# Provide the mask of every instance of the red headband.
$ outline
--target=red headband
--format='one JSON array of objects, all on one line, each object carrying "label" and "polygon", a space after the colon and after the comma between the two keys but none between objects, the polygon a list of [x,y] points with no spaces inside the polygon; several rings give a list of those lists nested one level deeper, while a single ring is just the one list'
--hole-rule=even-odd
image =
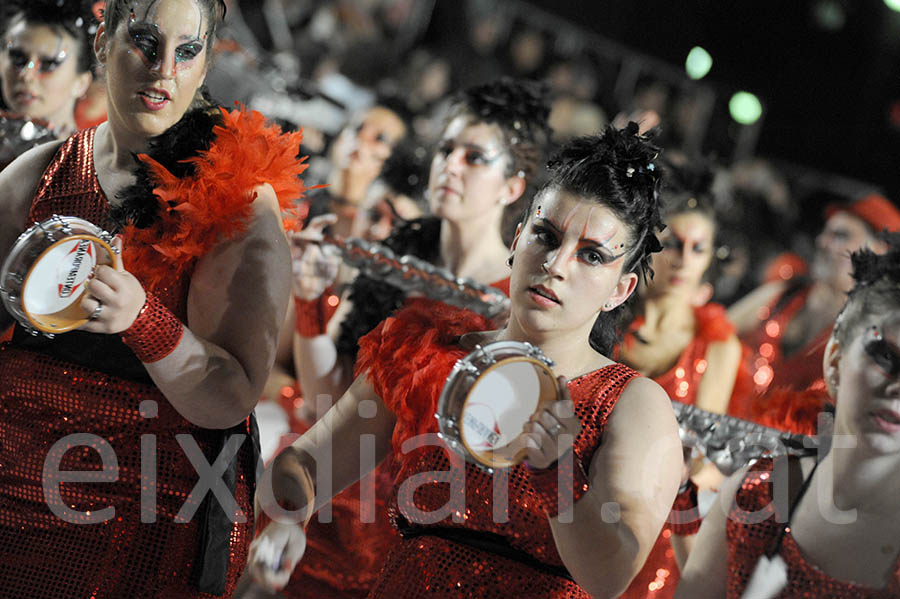
[{"label": "red headband", "polygon": [[846,205],[833,204],[828,206],[825,212],[826,218],[830,218],[834,214],[840,212],[846,212],[855,216],[863,221],[876,232],[881,232],[886,229],[890,232],[900,232],[900,210],[884,197],[878,194],[870,194],[856,201]]}]

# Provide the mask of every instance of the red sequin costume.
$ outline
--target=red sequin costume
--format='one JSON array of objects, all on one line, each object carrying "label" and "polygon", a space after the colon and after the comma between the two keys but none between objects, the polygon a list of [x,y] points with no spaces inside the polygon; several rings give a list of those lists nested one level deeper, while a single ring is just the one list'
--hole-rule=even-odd
[{"label": "red sequin costume", "polygon": [[[728,320],[723,306],[713,303],[694,308],[695,324],[695,336],[682,353],[675,365],[665,373],[654,378],[672,399],[690,405],[695,403],[700,382],[707,368],[706,352],[711,343],[725,341],[736,332],[734,325]],[[697,531],[673,529],[671,523],[667,523],[664,527],[641,570],[636,576],[624,595],[624,599],[668,599],[673,597],[680,575],[670,540],[671,534],[691,534]],[[729,408],[730,413],[742,411],[752,388],[752,383],[746,363],[742,361],[737,374]],[[630,344],[637,342],[633,333],[643,325],[643,317],[638,317],[630,326],[624,342]]]},{"label": "red sequin costume", "polygon": [[787,298],[782,294],[758,310],[759,326],[742,337],[742,341],[751,348],[753,353],[750,365],[756,395],[762,395],[768,388],[787,387],[797,390],[803,390],[809,387],[824,388],[822,376],[822,364],[825,346],[833,328],[829,325],[803,347],[795,351],[790,355],[785,355],[782,343],[784,333],[792,320],[804,306],[811,288],[807,287],[794,293],[793,297]]},{"label": "red sequin costume", "polygon": [[[0,348],[0,594],[6,599],[52,598],[56,599],[187,598],[230,596],[244,567],[253,526],[254,423],[249,419],[227,431],[201,429],[182,418],[152,382],[143,366],[117,335],[101,335],[75,331],[49,340],[19,334]],[[207,164],[197,173],[219,173],[233,200],[220,208],[232,231],[239,231],[253,197],[252,188],[270,178],[281,202],[293,201],[302,193],[302,164],[296,158],[300,135],[285,136],[266,126],[258,113],[235,112],[223,115],[224,126],[214,130],[218,139],[203,157]],[[28,218],[31,223],[59,213],[103,224],[110,208],[96,177],[93,159],[95,129],[78,133],[63,144],[41,178]],[[188,286],[194,262],[193,255],[174,266],[165,255],[152,258],[153,247],[141,247],[140,233],[126,236],[125,263],[165,308],[185,323]],[[243,522],[231,522],[215,501],[189,495],[199,478],[183,447],[196,443],[212,464],[229,434],[245,434],[239,452],[224,476],[244,517]],[[77,483],[44,472],[45,460],[58,459],[60,471],[75,470],[82,476]],[[160,227],[172,226],[173,217],[190,234],[191,210],[161,216]],[[211,187],[198,188],[211,194],[202,201],[196,193],[166,206],[189,205],[220,199]],[[176,516],[183,507],[198,507],[196,513],[183,512],[186,522]],[[217,152],[227,152],[236,163],[218,161]],[[156,191],[164,195],[173,188],[162,181]],[[197,227],[215,244],[215,237],[199,222]],[[235,163],[253,172],[245,174],[231,169]],[[73,513],[64,520],[56,515],[63,508]],[[197,234],[192,251],[203,249]],[[60,488],[56,500],[46,491]],[[210,559],[217,563],[213,571],[206,568]],[[167,248],[170,240],[160,240],[159,248]],[[86,524],[99,516],[103,523]],[[286,154],[287,163],[274,155]],[[82,439],[64,438],[81,433]],[[156,476],[155,488],[147,482]]]},{"label": "red sequin costume", "polygon": [[[390,463],[381,464],[370,476],[374,478],[375,492],[374,513],[365,515],[372,522],[362,522],[360,510],[360,483],[354,484],[331,500],[331,522],[323,523],[315,516],[306,528],[307,547],[282,595],[291,599],[328,597],[328,599],[366,597],[377,580],[387,554],[400,540],[388,513],[388,506],[394,487]],[[320,307],[310,312],[326,322],[333,315],[338,302],[326,303],[321,298],[337,296],[326,292],[317,300],[305,303]],[[291,436],[281,442],[283,447],[305,432],[308,426],[293,418]],[[509,277],[490,285],[509,295]],[[295,413],[292,405],[289,413]]]},{"label": "red sequin costume", "polygon": [[[555,573],[563,568],[546,515],[524,464],[492,476],[471,464],[465,464],[434,437],[438,427],[434,416],[441,389],[455,362],[469,353],[457,344],[459,334],[489,328],[489,323],[477,314],[417,298],[361,340],[356,372],[366,372],[375,390],[397,417],[393,436],[395,487],[391,497],[391,513],[400,527],[407,518],[420,533],[397,544],[389,556],[370,598],[445,597],[588,598],[588,594],[572,581]],[[568,383],[583,429],[575,444],[575,459],[586,469],[600,444],[606,423],[624,387],[638,373],[618,363],[578,378]],[[518,559],[438,536],[437,531],[449,529],[464,533],[493,534],[526,559]],[[399,450],[405,439],[431,433],[432,444],[405,454]],[[494,514],[494,477],[501,483],[497,488],[508,489],[508,507],[497,506],[499,518]],[[426,524],[411,515],[418,513],[438,514],[444,508],[446,515]],[[465,486],[464,496],[449,491],[455,485]]]},{"label": "red sequin costume", "polygon": [[[774,516],[772,484],[769,476],[773,469],[773,461],[767,458],[761,460],[751,467],[736,495],[736,507],[733,507],[726,524],[726,536],[728,544],[728,572],[727,599],[740,599],[746,585],[760,557],[770,549],[783,525],[770,516],[761,522],[761,515],[768,513]],[[832,578],[805,560],[801,549],[788,531],[784,536],[779,551],[788,568],[788,584],[778,595],[776,599],[798,599],[812,597],[819,599],[884,599],[900,597],[900,560],[886,589],[874,589]]]}]

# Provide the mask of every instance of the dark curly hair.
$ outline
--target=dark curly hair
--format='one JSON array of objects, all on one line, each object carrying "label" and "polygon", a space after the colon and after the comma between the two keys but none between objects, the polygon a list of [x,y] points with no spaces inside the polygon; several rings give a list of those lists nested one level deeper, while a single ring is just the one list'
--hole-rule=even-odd
[{"label": "dark curly hair", "polygon": [[3,9],[2,20],[4,33],[8,32],[11,27],[21,22],[33,25],[44,25],[70,36],[76,41],[77,53],[76,69],[80,73],[91,71],[94,64],[93,41],[97,26],[89,2],[78,0],[67,0],[60,2],[53,0],[11,0]]},{"label": "dark curly hair", "polygon": [[877,254],[870,249],[865,248],[852,253],[853,276],[855,283],[841,312],[836,319],[834,333],[839,342],[846,346],[858,331],[873,314],[882,314],[897,310],[900,305],[900,233],[882,233],[878,237],[888,245],[888,250],[883,254]]},{"label": "dark curly hair", "polygon": [[427,150],[411,140],[401,140],[393,149],[390,156],[385,160],[378,177],[395,192],[407,196],[418,203],[422,202],[428,179]]},{"label": "dark curly hair", "polygon": [[[609,125],[601,134],[575,138],[560,147],[548,163],[549,179],[534,196],[524,218],[529,219],[536,201],[552,190],[570,193],[586,200],[598,202],[610,208],[617,217],[629,227],[629,248],[622,272],[634,272],[646,282],[652,277],[651,254],[662,249],[656,234],[664,228],[660,213],[660,194],[661,170],[655,162],[661,150],[652,143],[652,134],[640,136],[637,123],[631,122],[622,130]],[[595,351],[608,355],[620,338],[624,324],[631,320],[631,307],[635,299],[633,294],[630,299],[612,311],[600,313],[591,333],[590,342]]]},{"label": "dark curly hair", "polygon": [[[115,31],[121,20],[131,13],[131,5],[137,0],[106,0],[103,12],[104,23],[107,31],[111,34]],[[224,0],[196,0],[208,19],[207,32],[210,42],[214,40],[218,26],[224,18],[226,13],[226,5]],[[212,51],[207,51],[207,61],[211,59]]]},{"label": "dark curly hair", "polygon": [[459,116],[466,115],[479,122],[497,125],[501,130],[506,148],[512,159],[505,176],[512,176],[520,172],[526,180],[532,180],[538,171],[551,135],[551,129],[548,123],[550,111],[548,86],[543,83],[504,77],[490,83],[467,88],[453,97],[447,119],[447,123]]}]

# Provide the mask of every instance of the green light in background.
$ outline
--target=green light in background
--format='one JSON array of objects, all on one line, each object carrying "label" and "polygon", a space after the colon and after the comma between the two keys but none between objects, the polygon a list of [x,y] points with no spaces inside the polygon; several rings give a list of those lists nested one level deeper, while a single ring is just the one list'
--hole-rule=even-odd
[{"label": "green light in background", "polygon": [[756,122],[762,116],[762,106],[758,98],[754,94],[747,92],[741,91],[734,94],[729,101],[729,110],[732,117],[736,122],[745,125],[750,125]]},{"label": "green light in background", "polygon": [[885,4],[891,9],[895,11],[900,12],[900,0],[884,0]]},{"label": "green light in background", "polygon": [[685,68],[687,73],[690,78],[697,80],[702,78],[708,74],[712,66],[713,62],[711,55],[702,47],[696,46],[689,51],[685,64]]}]

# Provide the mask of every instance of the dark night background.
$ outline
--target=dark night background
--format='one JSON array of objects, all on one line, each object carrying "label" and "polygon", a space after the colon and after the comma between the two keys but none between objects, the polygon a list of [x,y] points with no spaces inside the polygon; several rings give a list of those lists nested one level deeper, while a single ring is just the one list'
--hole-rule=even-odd
[{"label": "dark night background", "polygon": [[[900,196],[900,173],[896,165],[900,150],[900,15],[878,0],[794,0],[790,1],[764,0],[743,1],[683,0],[672,2],[617,0],[582,2],[574,0],[531,0],[527,3],[577,24],[581,27],[680,68],[689,50],[696,45],[704,46],[714,58],[713,68],[704,80],[728,94],[740,88],[758,94],[766,108],[756,153],[865,181],[882,188],[895,203]],[[843,25],[829,30],[815,15],[827,9],[843,14]]]}]

